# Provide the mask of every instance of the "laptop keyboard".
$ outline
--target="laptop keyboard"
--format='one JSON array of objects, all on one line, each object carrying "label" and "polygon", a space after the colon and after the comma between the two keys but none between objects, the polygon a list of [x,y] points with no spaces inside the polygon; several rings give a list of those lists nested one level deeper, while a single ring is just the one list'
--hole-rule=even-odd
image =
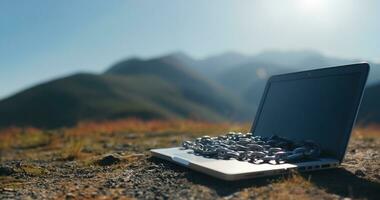
[{"label": "laptop keyboard", "polygon": [[184,141],[182,144],[182,150],[191,150],[196,155],[211,158],[222,159],[226,160],[230,159],[234,159],[242,161],[248,161],[256,164],[265,163],[277,164],[288,163],[293,163],[308,160],[313,160],[319,158],[320,154],[320,149],[319,145],[312,141],[302,141],[298,142],[289,140],[289,139],[274,135],[270,137],[253,136],[251,132],[245,134],[233,132],[229,132],[228,134],[215,137],[205,136],[197,138],[192,141]]}]

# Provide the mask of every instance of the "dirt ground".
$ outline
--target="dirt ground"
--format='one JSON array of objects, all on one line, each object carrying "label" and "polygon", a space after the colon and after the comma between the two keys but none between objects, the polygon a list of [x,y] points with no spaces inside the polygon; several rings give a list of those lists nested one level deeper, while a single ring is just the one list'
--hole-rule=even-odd
[{"label": "dirt ground", "polygon": [[[224,181],[151,157],[148,149],[157,147],[178,145],[183,139],[188,139],[197,136],[196,131],[207,129],[213,136],[222,129],[233,126],[228,124],[220,125],[198,125],[191,124],[182,124],[176,133],[176,124],[171,131],[165,125],[151,126],[149,131],[140,127],[139,131],[126,129],[102,131],[93,133],[91,128],[77,128],[77,132],[63,131],[55,131],[51,133],[42,133],[50,136],[46,139],[44,135],[37,134],[34,129],[28,130],[6,130],[13,133],[8,135],[3,133],[3,142],[1,150],[0,177],[0,199],[253,199],[341,199],[345,198],[358,199],[380,199],[380,137],[376,134],[362,136],[366,130],[357,130],[349,145],[345,160],[340,168],[306,173],[294,173],[287,175],[231,182]],[[19,142],[28,132],[32,132],[34,142],[30,142],[30,138],[23,143]],[[233,124],[235,130],[240,128],[244,129],[246,125],[238,126]]]}]

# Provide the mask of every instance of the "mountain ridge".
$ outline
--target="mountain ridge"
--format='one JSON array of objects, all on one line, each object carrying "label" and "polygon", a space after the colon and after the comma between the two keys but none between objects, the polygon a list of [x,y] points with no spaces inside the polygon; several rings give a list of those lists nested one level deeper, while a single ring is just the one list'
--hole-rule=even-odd
[{"label": "mountain ridge", "polygon": [[[301,66],[313,66],[317,64],[347,64],[354,60],[345,60],[326,57],[313,51],[300,53],[297,58],[298,52],[275,52],[271,51],[252,56],[231,52],[202,59],[194,59],[182,52],[177,52],[149,59],[134,57],[119,61],[100,74],[80,73],[42,83],[22,91],[0,101],[0,126],[33,126],[50,128],[75,125],[78,121],[89,120],[104,120],[131,117],[136,117],[144,119],[160,119],[187,118],[210,121],[240,121],[253,120],[258,105],[267,80],[270,75],[301,70]],[[378,106],[373,99],[379,98],[380,89],[371,89],[379,79],[380,65],[371,64],[372,67],[368,90],[359,117],[359,121],[380,123],[380,118],[370,112],[373,106]]]},{"label": "mountain ridge", "polygon": [[226,95],[191,71],[186,69],[175,60],[166,57],[148,60],[136,59],[126,61],[127,66],[112,68],[118,70],[109,70],[102,74],[76,74],[37,85],[0,101],[0,112],[4,114],[0,116],[0,126],[32,126],[48,128],[55,128],[61,126],[71,126],[80,121],[87,120],[105,120],[117,118],[136,117],[145,119],[162,118],[166,119],[175,118],[189,118],[214,121],[226,120],[226,116],[231,117],[238,109]]}]

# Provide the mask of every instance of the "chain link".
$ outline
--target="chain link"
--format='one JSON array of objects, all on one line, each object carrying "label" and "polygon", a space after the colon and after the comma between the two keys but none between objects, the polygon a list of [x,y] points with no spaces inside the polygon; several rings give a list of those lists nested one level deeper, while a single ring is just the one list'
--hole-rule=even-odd
[{"label": "chain link", "polygon": [[193,141],[185,141],[182,145],[183,149],[191,149],[195,155],[203,156],[209,158],[223,159],[226,160],[233,158],[242,161],[247,161],[258,164],[261,163],[268,163],[275,164],[297,162],[308,159],[317,159],[320,155],[320,146],[312,141],[294,142],[288,139],[274,135],[270,137],[253,136],[252,133],[241,134],[243,133],[228,132],[230,133],[216,137],[205,136],[197,138]]}]

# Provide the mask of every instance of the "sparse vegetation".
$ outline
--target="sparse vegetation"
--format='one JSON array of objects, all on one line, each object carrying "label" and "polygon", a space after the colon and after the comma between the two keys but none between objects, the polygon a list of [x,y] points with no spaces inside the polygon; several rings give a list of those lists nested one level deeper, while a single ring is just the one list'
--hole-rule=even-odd
[{"label": "sparse vegetation", "polygon": [[[119,145],[132,144],[136,146],[143,144],[153,147],[162,145],[167,146],[175,141],[178,143],[184,139],[207,134],[211,135],[218,134],[228,131],[245,131],[249,130],[249,124],[229,123],[214,123],[200,122],[188,120],[155,120],[145,121],[133,119],[98,122],[83,122],[72,128],[64,128],[45,132],[42,130],[34,128],[16,128],[16,127],[0,130],[0,149],[4,151],[6,150],[15,149],[39,148],[53,150],[59,149],[63,156],[75,158],[79,158],[82,151],[88,152],[91,149],[102,149],[106,146],[115,146]],[[143,140],[143,138],[155,138],[151,140]]]},{"label": "sparse vegetation", "polygon": [[191,198],[212,199],[225,197],[235,199],[249,199],[253,198],[264,199],[337,199],[345,197],[374,199],[380,188],[379,161],[380,128],[376,126],[368,126],[355,129],[344,164],[344,169],[306,174],[294,174],[287,176],[244,181],[234,183],[224,182],[190,170],[150,157],[148,150],[152,148],[175,146],[180,144],[184,140],[194,138],[204,134],[217,135],[227,131],[236,131],[247,132],[250,128],[250,123],[210,123],[187,120],[156,120],[144,121],[136,119],[126,119],[113,121],[95,122],[83,122],[72,128],[62,128],[48,131],[34,128],[8,128],[0,131],[0,142],[1,166],[8,170],[8,175],[0,176],[0,197],[64,198],[69,193],[76,198],[107,198],[118,197],[153,198],[158,197],[174,199],[181,198]]}]

